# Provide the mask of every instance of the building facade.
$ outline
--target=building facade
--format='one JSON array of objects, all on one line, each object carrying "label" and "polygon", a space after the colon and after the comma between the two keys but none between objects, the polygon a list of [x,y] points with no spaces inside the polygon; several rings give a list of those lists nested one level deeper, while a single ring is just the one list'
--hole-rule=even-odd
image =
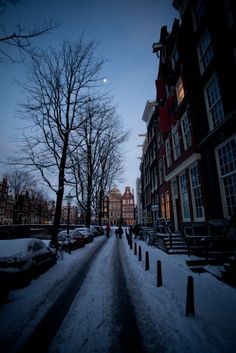
[{"label": "building facade", "polygon": [[105,199],[103,204],[104,206],[103,213],[104,217],[103,220],[103,224],[108,223],[115,226],[124,225],[133,225],[135,222],[135,210],[134,193],[130,191],[130,187],[126,186],[123,195],[117,187],[113,187]]},{"label": "building facade", "polygon": [[134,194],[135,193],[131,192],[130,187],[127,186],[126,185],[124,194],[122,196],[121,205],[122,217],[124,226],[125,225],[130,226],[134,225],[135,222],[134,215],[135,206],[134,201]]},{"label": "building facade", "polygon": [[173,6],[179,11],[181,20],[175,19],[170,34],[164,25],[161,30],[159,42],[153,44],[153,52],[157,54],[159,59],[159,67],[156,82],[156,100],[148,101],[144,111],[143,118],[147,125],[147,133],[144,143],[142,161],[140,165],[142,190],[143,223],[148,222],[154,224],[157,217],[172,218],[176,230],[180,230],[186,225],[195,223],[205,225],[211,221],[229,219],[236,211],[236,102],[233,88],[236,77],[236,45],[235,8],[231,0],[220,0],[213,5],[211,1],[203,1],[199,0],[191,1],[173,1]]}]

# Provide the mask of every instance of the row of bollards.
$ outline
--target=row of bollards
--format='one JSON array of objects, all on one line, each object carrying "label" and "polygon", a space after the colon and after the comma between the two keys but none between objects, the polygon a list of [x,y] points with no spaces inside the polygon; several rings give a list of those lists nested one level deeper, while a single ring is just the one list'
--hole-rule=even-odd
[{"label": "row of bollards", "polygon": [[[194,283],[193,278],[192,276],[188,276],[187,285],[186,304],[186,308],[185,315],[188,316],[193,316],[195,315],[194,304]],[[156,283],[157,287],[159,287],[163,286],[162,273],[161,261],[159,259],[157,262],[157,272]],[[135,241],[133,246],[133,244],[132,239],[128,239],[128,241],[131,251],[133,248],[134,255],[137,255],[137,245]],[[149,260],[149,253],[147,250],[145,253],[145,271],[148,271],[150,267]],[[142,252],[140,244],[138,247],[138,261],[142,261]]]}]

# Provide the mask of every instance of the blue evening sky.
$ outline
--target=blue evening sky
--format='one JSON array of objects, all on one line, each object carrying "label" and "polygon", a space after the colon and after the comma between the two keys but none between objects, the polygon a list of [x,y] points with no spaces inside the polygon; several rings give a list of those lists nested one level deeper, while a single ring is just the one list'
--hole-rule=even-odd
[{"label": "blue evening sky", "polygon": [[[126,184],[135,190],[136,179],[139,175],[139,161],[137,157],[141,155],[141,148],[136,146],[142,143],[143,139],[137,135],[145,132],[145,125],[142,121],[142,116],[147,100],[155,98],[155,79],[157,74],[159,62],[157,57],[152,52],[152,43],[159,41],[161,27],[166,24],[170,32],[175,17],[179,17],[177,12],[172,6],[172,0],[40,0],[20,0],[18,5],[9,5],[6,10],[1,16],[1,24],[8,28],[8,33],[20,22],[26,28],[31,28],[36,24],[42,23],[44,19],[52,19],[60,21],[61,25],[51,33],[34,42],[35,45],[46,47],[50,45],[57,46],[65,39],[74,40],[80,38],[82,32],[86,33],[85,38],[89,40],[94,39],[98,44],[98,53],[108,60],[104,67],[104,74],[107,79],[107,84],[114,95],[114,103],[121,118],[124,128],[130,130],[130,140],[124,147],[125,153],[125,164],[124,183],[118,186],[123,194]],[[10,154],[14,148],[14,136],[20,133],[20,129],[23,123],[17,118],[17,110],[22,99],[22,93],[15,80],[23,81],[25,69],[22,64],[0,63],[0,99],[1,104],[0,117],[0,158]]]}]

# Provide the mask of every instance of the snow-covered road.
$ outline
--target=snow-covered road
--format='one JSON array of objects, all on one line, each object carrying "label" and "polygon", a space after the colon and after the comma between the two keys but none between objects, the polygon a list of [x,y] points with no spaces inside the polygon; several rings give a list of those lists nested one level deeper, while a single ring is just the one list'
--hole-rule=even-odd
[{"label": "snow-covered road", "polygon": [[[130,248],[124,236],[122,240],[116,238],[113,234],[107,241],[105,236],[96,238],[93,242],[65,257],[37,279],[32,281],[28,287],[10,292],[8,303],[0,307],[0,353],[20,353],[20,347],[31,353],[101,353],[137,353],[141,352],[154,353],[174,352],[179,353],[234,353],[236,346],[235,328],[236,324],[236,289],[220,282],[208,273],[197,274],[191,273],[186,264],[187,257],[183,255],[167,255],[158,249],[149,247],[144,242],[138,242],[142,248],[143,255],[148,249],[150,257],[150,270],[145,272],[143,260],[139,261]],[[196,300],[195,317],[185,317],[186,280],[189,274],[193,275],[195,286],[195,296]],[[158,289],[156,285],[156,259],[162,261],[163,286]],[[28,346],[23,344],[28,341]]]}]

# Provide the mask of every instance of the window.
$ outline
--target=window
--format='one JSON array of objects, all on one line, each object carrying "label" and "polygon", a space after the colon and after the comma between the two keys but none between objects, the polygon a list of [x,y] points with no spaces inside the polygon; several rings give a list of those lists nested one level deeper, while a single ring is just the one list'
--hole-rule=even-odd
[{"label": "window", "polygon": [[166,217],[165,210],[165,198],[164,194],[161,194],[161,214],[162,218],[166,218],[165,215]]},{"label": "window", "polygon": [[208,29],[203,35],[200,40],[198,44],[197,49],[198,53],[200,70],[201,74],[203,73],[212,59],[213,57],[213,52],[212,48],[210,35],[208,31]]},{"label": "window", "polygon": [[163,170],[163,162],[161,158],[158,163],[159,175],[159,181],[160,185],[162,184],[164,179]]},{"label": "window", "polygon": [[165,194],[165,204],[166,214],[166,218],[169,219],[171,218],[170,211],[170,195],[168,190]]},{"label": "window", "polygon": [[168,138],[165,143],[166,157],[167,163],[167,167],[170,167],[172,163],[171,152],[171,146],[170,139]]},{"label": "window", "polygon": [[228,0],[226,0],[225,3],[225,14],[228,26],[228,28],[231,28],[232,27],[234,23],[233,14],[233,2]]},{"label": "window", "polygon": [[178,61],[179,57],[179,53],[177,47],[175,47],[172,53],[171,58],[172,68],[174,69],[176,65],[176,64]]},{"label": "window", "polygon": [[187,181],[186,174],[184,174],[180,176],[180,190],[181,196],[182,212],[182,216],[184,221],[189,221],[190,219],[190,213],[189,202],[189,198],[187,186]]},{"label": "window", "polygon": [[184,148],[186,150],[192,146],[191,128],[190,128],[191,126],[188,113],[186,112],[183,116],[181,120],[181,125],[183,138]]},{"label": "window", "polygon": [[224,114],[219,85],[217,76],[215,75],[214,75],[209,82],[206,87],[204,91],[207,111],[210,130],[212,130],[218,126],[224,119]]},{"label": "window", "polygon": [[184,97],[184,89],[183,84],[182,77],[180,76],[177,82],[176,87],[176,93],[178,104],[178,105],[180,104]]},{"label": "window", "polygon": [[193,205],[194,213],[196,220],[201,221],[199,220],[204,220],[204,210],[202,194],[201,189],[201,185],[200,176],[198,168],[198,166],[195,166],[190,169],[191,191],[192,190]]},{"label": "window", "polygon": [[236,135],[232,136],[227,142],[225,142],[216,149],[216,153],[219,172],[219,178],[223,202],[223,206],[224,212],[225,217],[231,217],[236,211]]},{"label": "window", "polygon": [[205,9],[205,0],[195,0],[192,10],[193,26],[194,30],[196,30],[197,29],[200,22],[203,16]]},{"label": "window", "polygon": [[157,134],[157,149],[159,150],[161,146],[161,135],[159,131]]},{"label": "window", "polygon": [[173,145],[174,159],[176,160],[180,157],[181,153],[180,144],[180,139],[178,125],[177,123],[176,125],[172,130],[172,139]]}]

